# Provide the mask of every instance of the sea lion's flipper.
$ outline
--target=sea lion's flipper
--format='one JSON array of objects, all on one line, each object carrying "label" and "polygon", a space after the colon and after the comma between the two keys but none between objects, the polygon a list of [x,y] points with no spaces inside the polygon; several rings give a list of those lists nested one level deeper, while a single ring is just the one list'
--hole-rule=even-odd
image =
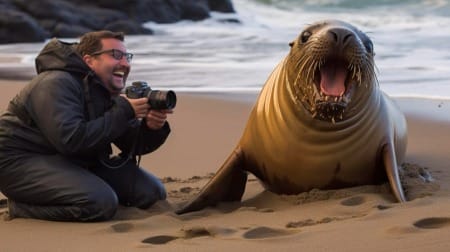
[{"label": "sea lion's flipper", "polygon": [[405,202],[406,200],[401,183],[399,174],[399,170],[396,158],[396,155],[393,147],[391,144],[387,144],[383,147],[382,152],[382,157],[384,165],[391,188],[395,196],[399,202]]},{"label": "sea lion's flipper", "polygon": [[177,214],[181,214],[194,211],[200,210],[206,207],[215,205],[222,201],[238,201],[241,199],[244,192],[247,179],[247,172],[241,168],[243,168],[243,154],[241,149],[238,146],[231,154],[215,175],[205,186],[200,192],[200,193],[180,209],[176,211]]}]

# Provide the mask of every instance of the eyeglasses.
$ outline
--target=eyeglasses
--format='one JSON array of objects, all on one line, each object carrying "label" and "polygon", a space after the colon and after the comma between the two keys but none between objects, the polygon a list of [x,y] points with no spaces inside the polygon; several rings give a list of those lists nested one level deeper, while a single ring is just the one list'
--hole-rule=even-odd
[{"label": "eyeglasses", "polygon": [[99,55],[105,53],[107,53],[111,55],[114,59],[119,60],[120,60],[125,56],[126,59],[128,63],[130,63],[133,57],[133,54],[131,53],[127,53],[117,49],[108,49],[110,50],[105,50],[92,53],[91,55]]}]

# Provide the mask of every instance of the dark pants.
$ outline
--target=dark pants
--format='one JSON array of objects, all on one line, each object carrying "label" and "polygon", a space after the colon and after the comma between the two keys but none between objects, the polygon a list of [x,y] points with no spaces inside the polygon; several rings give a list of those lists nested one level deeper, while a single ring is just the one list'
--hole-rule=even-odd
[{"label": "dark pants", "polygon": [[98,221],[111,219],[114,215],[119,204],[138,207],[144,209],[149,207],[157,201],[166,199],[166,192],[162,183],[154,176],[138,167],[134,161],[130,161],[120,168],[114,169],[101,166],[90,169],[86,169],[70,162],[60,155],[35,155],[31,156],[27,155],[20,158],[8,158],[0,160],[0,191],[11,200],[10,213],[11,217],[33,218],[60,221]]}]

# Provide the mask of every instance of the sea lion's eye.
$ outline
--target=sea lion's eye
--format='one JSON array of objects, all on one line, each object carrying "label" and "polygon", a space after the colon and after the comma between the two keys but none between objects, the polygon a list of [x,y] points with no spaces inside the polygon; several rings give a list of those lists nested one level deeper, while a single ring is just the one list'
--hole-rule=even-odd
[{"label": "sea lion's eye", "polygon": [[313,34],[309,31],[303,31],[301,35],[300,34],[300,39],[301,43],[306,43],[311,36]]},{"label": "sea lion's eye", "polygon": [[365,42],[364,45],[368,53],[369,53],[373,54],[374,50],[373,45],[373,43],[369,40]]}]

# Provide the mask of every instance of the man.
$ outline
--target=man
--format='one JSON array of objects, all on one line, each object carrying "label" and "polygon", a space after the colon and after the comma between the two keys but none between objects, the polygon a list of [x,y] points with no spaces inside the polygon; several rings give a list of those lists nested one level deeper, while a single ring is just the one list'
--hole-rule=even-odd
[{"label": "man", "polygon": [[[138,167],[137,156],[152,152],[164,143],[170,131],[166,118],[172,110],[153,110],[148,103],[146,98],[130,99],[120,94],[123,89],[130,70],[131,53],[126,52],[123,34],[106,31],[88,33],[82,36],[79,43],[70,44],[53,39],[43,49],[36,58],[36,67],[38,74],[10,103],[7,110],[0,118],[0,190],[8,199],[8,209],[10,218],[34,218],[59,221],[98,221],[107,220],[113,217],[119,204],[145,209],[153,205],[156,201],[165,199],[166,193],[163,184],[154,176]],[[116,145],[122,152],[118,155],[113,157],[111,144]]]}]

